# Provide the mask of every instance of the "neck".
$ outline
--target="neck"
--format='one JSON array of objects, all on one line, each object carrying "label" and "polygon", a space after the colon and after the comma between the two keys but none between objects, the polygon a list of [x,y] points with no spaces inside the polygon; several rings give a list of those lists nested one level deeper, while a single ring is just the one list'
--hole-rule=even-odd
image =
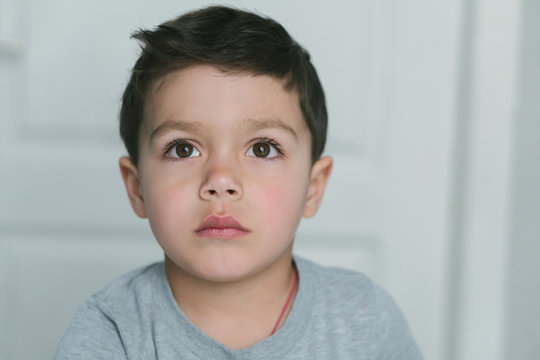
[{"label": "neck", "polygon": [[[231,348],[242,348],[247,347],[271,335],[291,291],[295,277],[291,251],[270,267],[245,278],[230,282],[217,282],[198,278],[184,271],[174,264],[170,259],[166,258],[166,269],[170,285],[176,301],[187,318],[198,328],[214,339]],[[282,326],[291,309],[294,298],[295,292],[281,319],[277,325],[277,330]]]}]

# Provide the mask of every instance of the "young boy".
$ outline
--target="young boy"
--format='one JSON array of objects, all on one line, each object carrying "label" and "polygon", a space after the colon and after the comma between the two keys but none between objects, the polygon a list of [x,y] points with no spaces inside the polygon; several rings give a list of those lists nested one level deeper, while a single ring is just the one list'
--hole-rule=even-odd
[{"label": "young boy", "polygon": [[326,138],[327,116],[323,90],[307,53],[274,21],[254,14],[225,7],[210,7],[186,14],[151,31],[139,31],[133,36],[142,42],[142,54],[136,63],[124,94],[120,118],[120,131],[129,155],[120,159],[120,168],[132,207],[139,217],[148,218],[155,238],[164,250],[165,261],[126,274],[83,303],[57,348],[56,359],[420,359],[421,355],[397,307],[386,293],[361,274],[336,268],[324,268],[292,254],[294,235],[301,217],[312,217],[319,207],[332,166],[332,159],[321,156]]}]

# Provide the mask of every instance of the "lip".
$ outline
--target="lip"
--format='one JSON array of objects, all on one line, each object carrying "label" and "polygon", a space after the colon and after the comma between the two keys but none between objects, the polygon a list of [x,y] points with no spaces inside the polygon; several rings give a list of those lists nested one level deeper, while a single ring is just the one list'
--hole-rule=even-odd
[{"label": "lip", "polygon": [[250,231],[244,227],[233,217],[229,215],[225,216],[209,215],[199,226],[195,231],[198,237],[207,238],[232,239],[247,235]]}]

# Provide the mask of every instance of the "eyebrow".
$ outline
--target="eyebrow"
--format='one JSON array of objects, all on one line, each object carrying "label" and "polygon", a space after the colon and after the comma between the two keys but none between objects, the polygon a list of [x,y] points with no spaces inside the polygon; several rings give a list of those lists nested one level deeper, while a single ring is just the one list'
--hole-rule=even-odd
[{"label": "eyebrow", "polygon": [[[196,121],[171,120],[167,120],[152,131],[149,138],[149,145],[153,142],[155,138],[170,131],[176,130],[194,133],[204,133],[207,128],[207,126],[200,122]],[[298,136],[292,127],[278,118],[264,119],[255,119],[251,118],[245,120],[244,123],[254,131],[272,128],[282,129],[288,132],[297,140]]]},{"label": "eyebrow", "polygon": [[254,130],[261,130],[271,128],[279,128],[287,131],[297,139],[298,137],[296,133],[292,127],[278,118],[264,119],[250,119],[244,120],[250,128]]},{"label": "eyebrow", "polygon": [[205,125],[197,121],[190,122],[181,120],[167,120],[154,129],[151,133],[149,139],[149,143],[151,144],[155,138],[170,131],[175,130],[184,131],[194,133],[202,133],[206,129]]}]

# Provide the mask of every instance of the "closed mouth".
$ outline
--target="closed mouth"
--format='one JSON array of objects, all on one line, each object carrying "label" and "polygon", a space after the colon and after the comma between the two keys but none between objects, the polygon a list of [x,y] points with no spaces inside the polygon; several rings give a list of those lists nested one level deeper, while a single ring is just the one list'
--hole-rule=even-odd
[{"label": "closed mouth", "polygon": [[195,231],[198,236],[206,238],[232,238],[246,235],[250,231],[244,227],[233,217],[228,215],[224,216],[209,215],[199,226]]}]

